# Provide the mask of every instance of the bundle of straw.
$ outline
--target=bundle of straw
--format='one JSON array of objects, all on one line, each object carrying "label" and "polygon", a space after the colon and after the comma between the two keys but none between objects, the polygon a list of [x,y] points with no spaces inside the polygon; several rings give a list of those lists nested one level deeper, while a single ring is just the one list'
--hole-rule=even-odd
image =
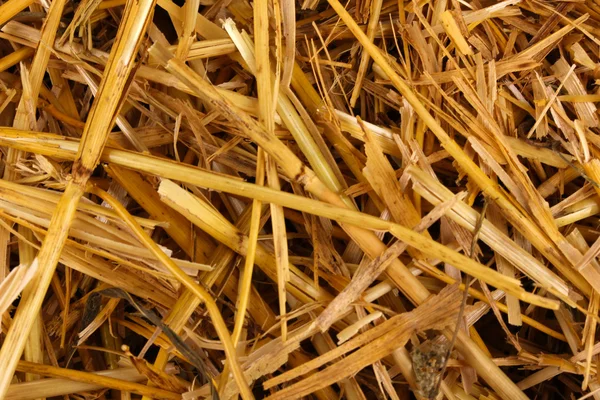
[{"label": "bundle of straw", "polygon": [[64,1],[5,0],[0,3],[0,143],[3,159],[0,189],[0,399],[37,399],[54,397],[204,399],[369,399],[600,398],[596,332],[600,302],[600,239],[597,231],[600,211],[600,51],[600,2],[518,0],[492,1],[274,0],[98,0]]}]

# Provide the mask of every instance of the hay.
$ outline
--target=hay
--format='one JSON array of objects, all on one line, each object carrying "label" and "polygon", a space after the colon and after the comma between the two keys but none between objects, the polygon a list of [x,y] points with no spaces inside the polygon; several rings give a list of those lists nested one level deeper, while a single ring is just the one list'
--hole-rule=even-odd
[{"label": "hay", "polygon": [[294,398],[345,399],[600,398],[596,326],[600,304],[600,241],[597,229],[600,206],[599,38],[600,2],[384,1],[198,0],[83,0],[79,2],[5,0],[0,5],[0,140],[3,174],[0,184],[0,398],[16,400],[71,396],[78,398],[290,399]]}]

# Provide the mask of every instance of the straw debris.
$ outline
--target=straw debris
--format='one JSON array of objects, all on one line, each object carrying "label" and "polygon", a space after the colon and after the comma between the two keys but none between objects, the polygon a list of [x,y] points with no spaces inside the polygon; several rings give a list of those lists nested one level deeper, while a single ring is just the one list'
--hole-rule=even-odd
[{"label": "straw debris", "polygon": [[600,304],[600,112],[600,4],[596,0],[545,2],[534,0],[479,1],[287,0],[82,0],[4,0],[0,2],[0,284],[0,398],[18,400],[60,397],[170,399],[343,399],[600,398],[598,315]]}]

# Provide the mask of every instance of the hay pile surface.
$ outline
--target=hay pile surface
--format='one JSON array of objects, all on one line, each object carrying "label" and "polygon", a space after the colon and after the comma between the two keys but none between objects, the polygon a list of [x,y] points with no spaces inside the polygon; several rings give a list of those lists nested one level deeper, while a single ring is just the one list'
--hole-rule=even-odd
[{"label": "hay pile surface", "polygon": [[320,0],[0,0],[0,399],[322,399],[600,399],[600,344],[596,335],[600,302],[600,117],[600,1]]}]

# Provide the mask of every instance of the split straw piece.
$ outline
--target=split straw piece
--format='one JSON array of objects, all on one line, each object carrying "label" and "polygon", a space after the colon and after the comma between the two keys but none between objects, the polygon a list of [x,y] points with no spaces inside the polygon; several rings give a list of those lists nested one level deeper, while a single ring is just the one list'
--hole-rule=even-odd
[{"label": "split straw piece", "polygon": [[[284,210],[281,206],[274,204],[270,204],[271,217],[272,223],[274,251],[276,259],[277,271],[278,299],[281,322],[281,337],[284,342],[287,337],[287,320],[285,315],[287,311],[286,306],[287,301],[286,290],[286,284],[290,278],[288,248],[286,225]],[[281,189],[278,175],[277,166],[271,158],[267,156],[266,165],[267,181],[270,188],[277,190]]]},{"label": "split straw piece", "polygon": [[0,372],[0,398],[4,397],[36,317],[39,311],[55,270],[80,198],[83,194],[85,186],[98,161],[109,133],[113,126],[116,113],[126,94],[130,75],[139,46],[149,23],[154,6],[154,0],[139,0],[128,3],[123,15],[123,20],[119,27],[116,40],[103,77],[98,97],[93,104],[75,160],[72,175],[52,217],[50,228],[38,255],[39,271],[24,292],[13,321],[0,351],[0,364],[3,368]]},{"label": "split straw piece", "polygon": [[[256,251],[262,213],[262,203],[258,200],[254,199],[252,202],[252,207],[247,249],[243,271],[240,281],[240,285],[236,310],[234,329],[232,336],[234,347],[238,344],[245,318],[252,282],[252,276],[255,260]],[[264,152],[259,148],[257,160],[256,179],[256,185],[263,185],[265,176],[265,165]]]},{"label": "split straw piece", "polygon": [[[254,27],[254,45],[255,73],[257,85],[259,108],[259,119],[269,134],[274,135],[275,124],[274,117],[278,100],[281,95],[278,89],[279,82],[276,77],[272,80],[269,39],[270,28],[269,23],[269,0],[256,0],[253,5]],[[282,208],[276,205],[271,205],[271,215],[277,267],[277,278],[280,315],[283,317],[286,311],[285,283],[288,275],[287,242],[285,234],[285,221]],[[271,159],[267,160],[262,149],[258,149],[256,184],[262,185],[263,173],[267,174],[270,187],[279,188],[276,166]],[[250,255],[253,259],[256,246],[253,229],[253,223],[249,232],[250,242],[246,258],[247,262],[244,268],[244,277],[248,266],[248,259]],[[289,26],[291,13],[291,21],[295,21],[294,8],[292,0],[292,9],[287,11],[281,10],[286,14]],[[287,325],[284,318],[282,322],[282,334],[284,341],[287,334]],[[260,202],[253,200],[253,210],[252,215],[254,220],[254,208],[260,208]],[[292,52],[292,60],[288,60],[286,64],[294,61]],[[291,80],[291,68],[288,74]],[[280,114],[284,114],[282,109]]]},{"label": "split straw piece", "polygon": [[[357,73],[355,82],[350,101],[350,106],[354,108],[360,95],[363,83],[370,61],[370,56],[367,51],[363,51],[361,55],[358,72]],[[367,36],[371,42],[374,40],[376,32],[378,28],[383,0],[375,0],[371,2],[369,19],[367,27]]]},{"label": "split straw piece", "polygon": [[194,42],[196,36],[195,31],[196,17],[200,4],[200,0],[186,0],[183,8],[184,12],[184,18],[181,35],[176,50],[176,56],[183,60],[186,60],[191,46]]}]

